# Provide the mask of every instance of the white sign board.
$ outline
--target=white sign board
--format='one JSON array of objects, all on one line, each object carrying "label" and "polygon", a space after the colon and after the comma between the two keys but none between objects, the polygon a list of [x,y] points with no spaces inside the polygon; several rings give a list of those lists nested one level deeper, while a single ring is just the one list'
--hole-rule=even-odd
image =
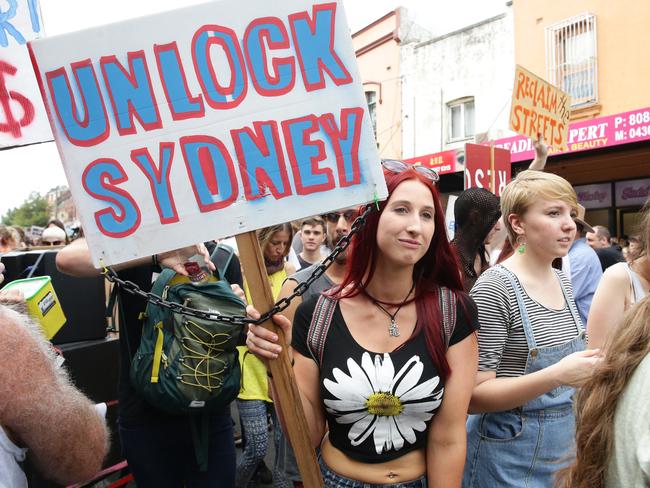
[{"label": "white sign board", "polygon": [[386,198],[387,194],[349,32],[342,5],[301,0],[278,2],[223,0],[29,43],[35,67],[41,80],[53,130],[95,264],[113,264],[215,238],[233,235],[335,209]]},{"label": "white sign board", "polygon": [[0,3],[0,149],[2,149],[52,140],[52,135],[38,85],[27,48],[27,41],[44,36],[39,6],[37,0],[5,0]]}]

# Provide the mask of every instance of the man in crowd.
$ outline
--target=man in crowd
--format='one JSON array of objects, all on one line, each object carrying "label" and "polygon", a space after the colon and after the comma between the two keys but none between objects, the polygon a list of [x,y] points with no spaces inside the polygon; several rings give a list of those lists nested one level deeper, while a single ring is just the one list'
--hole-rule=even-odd
[{"label": "man in crowd", "polygon": [[576,237],[570,249],[568,254],[562,261],[562,269],[570,278],[572,284],[575,301],[583,324],[587,324],[587,319],[592,300],[601,277],[602,277],[602,269],[598,258],[594,250],[590,248],[585,239],[585,232],[593,232],[593,228],[584,220],[585,212],[585,208],[579,204],[578,216],[574,220],[577,226]]},{"label": "man in crowd", "polygon": [[[104,420],[91,401],[72,385],[65,371],[57,364],[55,356],[37,324],[21,311],[24,307],[24,299],[18,291],[0,291],[0,354],[3,360],[0,370],[0,485],[15,488],[27,488],[27,479],[20,466],[26,455],[43,476],[65,485],[89,480],[99,471],[108,448],[108,431]],[[0,284],[3,280],[4,265],[0,263]]]},{"label": "man in crowd", "polygon": [[321,246],[325,239],[325,224],[321,219],[315,218],[310,218],[302,221],[300,232],[300,237],[302,244],[302,250],[297,256],[300,265],[298,271],[306,268],[321,261],[323,257],[321,254]]},{"label": "man in crowd", "polygon": [[[282,314],[293,321],[295,310],[302,301],[318,295],[323,291],[328,289],[342,281],[346,272],[347,250],[337,256],[326,272],[319,277],[310,287],[301,298],[294,299],[291,304]],[[331,212],[325,215],[327,238],[331,246],[335,247],[338,241],[350,232],[351,224],[358,215],[358,207],[352,207],[335,212]],[[276,464],[275,469],[283,470],[287,478],[298,484],[300,479],[294,455],[285,437],[283,438],[276,456]],[[278,297],[280,299],[290,296],[298,285],[308,279],[316,268],[316,264],[299,271],[286,279]],[[280,435],[281,431],[277,428],[276,435]]]},{"label": "man in crowd", "polygon": [[611,236],[609,231],[606,227],[599,225],[593,226],[593,232],[587,232],[586,236],[586,240],[588,244],[596,253],[600,261],[603,271],[613,264],[624,260],[622,253],[609,243]]}]

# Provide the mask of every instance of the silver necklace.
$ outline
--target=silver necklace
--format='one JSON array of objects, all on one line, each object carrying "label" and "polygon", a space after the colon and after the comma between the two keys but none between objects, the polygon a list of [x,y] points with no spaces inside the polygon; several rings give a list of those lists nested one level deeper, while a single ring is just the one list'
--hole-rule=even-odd
[{"label": "silver necklace", "polygon": [[[405,298],[401,303],[397,304],[390,304],[386,302],[381,302],[373,297],[364,289],[364,292],[375,306],[376,306],[390,318],[390,323],[388,327],[388,332],[390,337],[400,337],[400,332],[399,327],[396,321],[396,316],[404,305],[412,302],[414,300],[407,300],[413,291],[415,285],[414,283]],[[390,312],[383,307],[381,303],[392,306],[398,306],[395,312],[391,314]]]}]

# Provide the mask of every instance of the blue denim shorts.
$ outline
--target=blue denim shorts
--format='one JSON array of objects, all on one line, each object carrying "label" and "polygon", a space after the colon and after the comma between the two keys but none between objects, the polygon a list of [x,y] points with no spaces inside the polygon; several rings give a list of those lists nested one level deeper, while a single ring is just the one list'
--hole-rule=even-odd
[{"label": "blue denim shorts", "polygon": [[407,482],[392,484],[374,484],[366,483],[344,477],[329,469],[329,468],[324,462],[319,451],[318,455],[318,459],[324,483],[324,488],[427,488],[427,483],[426,476],[422,476],[421,478]]}]

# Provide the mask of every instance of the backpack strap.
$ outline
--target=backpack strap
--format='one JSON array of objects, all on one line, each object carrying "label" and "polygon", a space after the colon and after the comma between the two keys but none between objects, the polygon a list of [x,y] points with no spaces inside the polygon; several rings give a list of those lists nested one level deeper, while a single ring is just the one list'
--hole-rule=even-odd
[{"label": "backpack strap", "polygon": [[453,334],[455,328],[457,316],[456,310],[457,306],[457,299],[453,291],[446,287],[440,286],[438,291],[439,305],[442,318],[442,326],[441,331],[446,349],[448,349],[450,340]]},{"label": "backpack strap", "polygon": [[331,297],[321,294],[317,300],[308,331],[307,338],[308,347],[313,359],[320,365],[322,361],[323,352],[325,343],[334,312],[337,304],[337,300]]},{"label": "backpack strap", "polygon": [[217,270],[219,275],[219,279],[224,280],[226,273],[229,268],[230,264],[235,253],[234,249],[232,247],[225,244],[219,243],[215,248],[212,254],[211,259],[216,266],[216,258],[219,248],[227,253],[227,257],[222,265],[223,266],[217,266]]},{"label": "backpack strap", "polygon": [[176,274],[174,270],[170,268],[162,268],[161,272],[156,279],[153,284],[151,290],[152,293],[158,296],[162,296],[162,294],[165,288]]}]

